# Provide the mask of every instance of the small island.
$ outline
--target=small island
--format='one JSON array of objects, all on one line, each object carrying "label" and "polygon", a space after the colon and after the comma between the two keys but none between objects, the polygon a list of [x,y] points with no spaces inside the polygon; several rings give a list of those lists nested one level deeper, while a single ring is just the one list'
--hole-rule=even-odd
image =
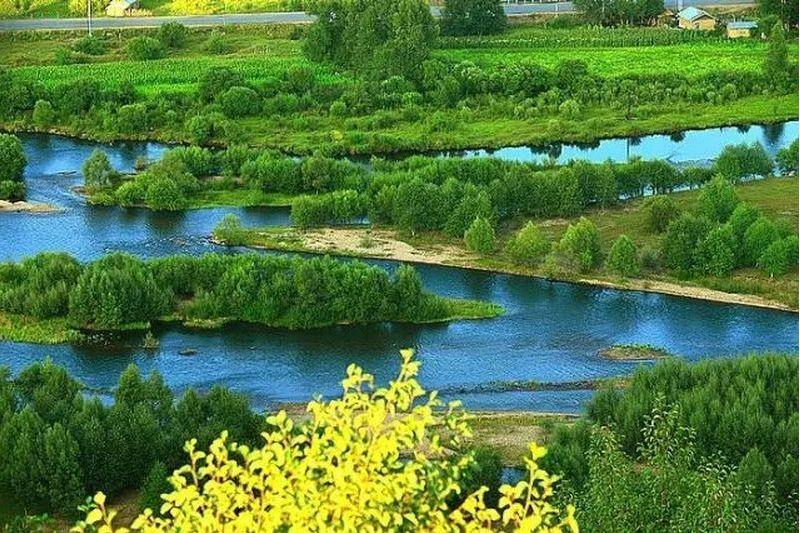
[{"label": "small island", "polygon": [[599,351],[600,356],[608,360],[621,361],[651,361],[674,357],[667,350],[647,344],[617,344]]}]

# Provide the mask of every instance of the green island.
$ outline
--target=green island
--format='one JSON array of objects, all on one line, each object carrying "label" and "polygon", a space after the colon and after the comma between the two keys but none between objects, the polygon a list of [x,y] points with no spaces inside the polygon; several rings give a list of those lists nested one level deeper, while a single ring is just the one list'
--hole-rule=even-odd
[{"label": "green island", "polygon": [[393,321],[398,322],[425,323],[497,317],[504,312],[500,306],[483,302],[443,298],[424,291],[419,277],[412,267],[401,266],[393,278],[382,269],[357,262],[342,263],[329,258],[306,259],[249,254],[230,256],[211,254],[200,257],[176,256],[146,261],[124,254],[112,254],[84,265],[67,254],[42,253],[20,263],[0,263],[0,339],[51,344],[87,340],[87,336],[110,331],[147,330],[154,321],[183,322],[187,327],[215,328],[234,321],[257,323],[272,327],[295,329],[317,328],[337,324],[362,324]]},{"label": "green island", "polygon": [[619,344],[600,350],[599,355],[604,358],[612,360],[623,361],[650,361],[672,357],[674,356],[667,351],[668,350],[647,344]]}]

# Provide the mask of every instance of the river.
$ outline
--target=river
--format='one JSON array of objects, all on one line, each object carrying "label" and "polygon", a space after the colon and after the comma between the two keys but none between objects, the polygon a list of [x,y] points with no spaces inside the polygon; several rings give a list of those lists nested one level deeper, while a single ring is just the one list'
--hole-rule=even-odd
[{"label": "river", "polygon": [[[504,380],[573,381],[630,373],[635,364],[602,360],[596,351],[616,343],[650,343],[692,360],[755,352],[799,350],[797,314],[653,294],[613,290],[422,264],[417,267],[428,289],[448,296],[488,300],[504,305],[507,314],[497,319],[434,325],[398,325],[342,326],[302,332],[238,325],[215,331],[196,331],[174,326],[156,328],[162,346],[154,354],[138,348],[140,335],[129,335],[108,346],[48,346],[0,342],[0,362],[16,371],[48,356],[89,386],[109,391],[127,365],[134,362],[144,371],[158,370],[176,391],[192,386],[204,390],[218,383],[249,395],[255,408],[271,408],[280,403],[308,400],[313,393],[336,394],[347,363],[359,363],[383,381],[391,377],[398,367],[397,349],[415,346],[423,363],[421,380],[428,389],[461,390],[456,396],[473,409],[517,409],[577,413],[592,391],[469,392],[469,388]],[[16,260],[43,251],[68,251],[84,261],[112,251],[126,251],[146,258],[178,253],[240,252],[216,247],[206,237],[225,213],[237,213],[245,225],[284,225],[288,223],[288,209],[211,209],[169,213],[111,207],[90,207],[70,188],[81,183],[80,165],[96,146],[102,147],[119,170],[130,170],[137,156],[157,157],[167,148],[155,143],[125,143],[105,145],[55,136],[22,135],[29,162],[25,177],[31,201],[55,203],[65,210],[51,214],[0,214],[0,260]],[[797,121],[782,126],[734,128],[685,133],[682,142],[674,136],[649,136],[635,145],[660,158],[671,149],[674,162],[714,159],[724,144],[759,140],[773,153],[797,137]],[[612,154],[621,141],[611,139],[587,150],[592,160],[625,158],[626,153]],[[398,265],[391,261],[371,261],[392,271]],[[198,350],[193,357],[178,354],[184,347]],[[573,152],[580,149],[572,145],[561,147],[561,153]],[[656,137],[662,138],[661,149],[651,145]],[[706,136],[699,147],[694,134]],[[507,158],[518,152],[498,151]]]}]

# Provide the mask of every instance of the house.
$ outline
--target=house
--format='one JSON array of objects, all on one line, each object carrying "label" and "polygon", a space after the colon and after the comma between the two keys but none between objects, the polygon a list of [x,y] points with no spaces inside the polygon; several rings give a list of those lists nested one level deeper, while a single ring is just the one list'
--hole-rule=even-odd
[{"label": "house", "polygon": [[111,0],[111,1],[106,8],[106,14],[111,17],[122,17],[133,14],[131,13],[139,7],[139,0]]},{"label": "house", "polygon": [[732,21],[727,23],[726,28],[726,34],[728,38],[736,38],[749,37],[753,35],[757,28],[757,24],[752,21]]},{"label": "house", "polygon": [[683,29],[704,30],[711,30],[715,29],[716,21],[714,17],[705,11],[692,6],[685,8],[678,12],[678,26]]}]

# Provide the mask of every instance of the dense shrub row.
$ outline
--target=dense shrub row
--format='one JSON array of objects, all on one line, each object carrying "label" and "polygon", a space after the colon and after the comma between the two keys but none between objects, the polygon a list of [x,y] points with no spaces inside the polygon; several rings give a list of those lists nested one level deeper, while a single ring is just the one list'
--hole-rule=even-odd
[{"label": "dense shrub row", "polygon": [[392,279],[384,270],[358,262],[338,262],[329,258],[305,259],[252,254],[231,256],[209,254],[201,257],[175,256],[146,262],[126,254],[113,254],[83,265],[67,254],[41,254],[21,262],[0,264],[0,309],[39,318],[68,317],[75,327],[109,329],[155,320],[172,315],[184,319],[218,321],[237,320],[291,328],[308,328],[340,323],[371,323],[385,321],[421,321],[446,319],[453,314],[450,301],[424,292],[419,276],[411,267],[402,266]]},{"label": "dense shrub row", "polygon": [[[792,531],[797,528],[798,444],[798,365],[796,356],[753,356],[739,359],[706,361],[691,365],[676,359],[636,371],[625,391],[607,389],[597,393],[587,407],[588,420],[569,427],[561,427],[554,435],[546,464],[550,470],[564,475],[578,508],[581,523],[596,530],[640,531],[646,523],[659,530],[690,531],[699,529]],[[611,529],[601,525],[615,524]]]},{"label": "dense shrub row", "polygon": [[126,489],[142,489],[143,502],[151,505],[159,499],[158,495],[169,488],[164,476],[149,476],[150,471],[161,472],[177,468],[183,460],[182,445],[192,437],[206,447],[223,430],[227,430],[232,438],[243,444],[255,444],[267,426],[263,418],[252,412],[246,398],[218,385],[202,396],[190,388],[179,399],[165,386],[161,376],[155,372],[145,380],[135,366],[128,367],[120,377],[112,406],[105,405],[98,397],[86,398],[82,385],[64,370],[48,361],[31,365],[12,380],[8,368],[0,368],[0,449],[4,449],[4,459],[0,464],[0,492],[20,499],[29,511],[55,511],[72,517],[87,495],[99,490],[115,495]]},{"label": "dense shrub row", "polygon": [[13,200],[20,199],[24,196],[25,186],[22,180],[23,174],[27,161],[21,142],[15,135],[0,134],[0,200]]}]

